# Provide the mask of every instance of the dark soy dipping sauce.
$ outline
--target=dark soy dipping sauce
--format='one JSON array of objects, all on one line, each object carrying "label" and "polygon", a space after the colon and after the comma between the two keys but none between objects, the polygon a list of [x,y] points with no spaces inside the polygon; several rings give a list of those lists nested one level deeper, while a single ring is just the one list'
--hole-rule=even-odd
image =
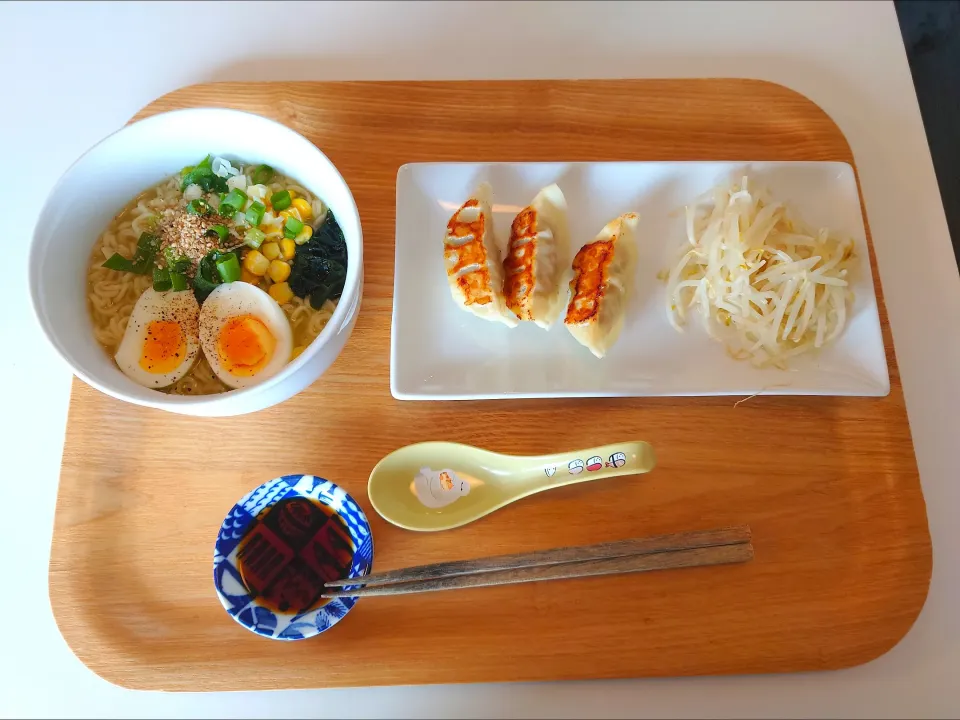
[{"label": "dark soy dipping sauce", "polygon": [[239,571],[247,588],[260,604],[275,612],[298,613],[319,607],[330,601],[321,597],[325,582],[348,577],[354,554],[354,547],[344,520],[328,506],[303,496],[282,499],[262,512],[255,520],[256,525],[242,542],[237,557]]}]

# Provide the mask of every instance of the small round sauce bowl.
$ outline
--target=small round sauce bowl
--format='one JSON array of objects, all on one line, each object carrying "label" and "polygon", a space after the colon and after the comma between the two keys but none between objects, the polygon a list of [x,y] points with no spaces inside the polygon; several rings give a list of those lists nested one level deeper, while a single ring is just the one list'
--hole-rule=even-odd
[{"label": "small round sauce bowl", "polygon": [[363,510],[345,491],[330,481],[311,475],[286,475],[266,482],[243,497],[229,512],[223,522],[215,545],[213,569],[214,584],[221,603],[235,621],[255,633],[276,640],[300,640],[320,634],[339,622],[356,603],[357,597],[320,599],[324,582],[335,579],[364,577],[372,569],[373,545],[370,527]]}]

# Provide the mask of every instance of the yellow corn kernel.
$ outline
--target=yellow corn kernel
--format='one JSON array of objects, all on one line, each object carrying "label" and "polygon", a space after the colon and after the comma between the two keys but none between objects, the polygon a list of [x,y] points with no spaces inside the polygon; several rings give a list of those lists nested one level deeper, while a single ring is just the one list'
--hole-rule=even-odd
[{"label": "yellow corn kernel", "polygon": [[268,293],[278,304],[282,305],[288,303],[293,297],[293,293],[287,281],[273,284],[269,288]]},{"label": "yellow corn kernel", "polygon": [[291,266],[282,260],[275,259],[270,264],[268,272],[270,278],[276,283],[281,283],[286,281],[289,277],[291,273]]},{"label": "yellow corn kernel", "polygon": [[297,346],[292,350],[291,360],[296,359],[306,348],[306,346]]},{"label": "yellow corn kernel", "polygon": [[283,218],[284,224],[289,217],[293,217],[302,222],[303,219],[301,218],[299,210],[292,205],[286,209],[279,212],[278,215]]},{"label": "yellow corn kernel", "polygon": [[288,192],[290,196],[291,200],[297,199],[298,195],[293,189],[288,189]]},{"label": "yellow corn kernel", "polygon": [[275,242],[265,242],[258,250],[269,260],[275,260],[281,255],[280,246]]},{"label": "yellow corn kernel", "polygon": [[298,198],[292,201],[292,207],[297,209],[301,216],[301,220],[306,221],[312,219],[312,209],[309,203],[304,198]]},{"label": "yellow corn kernel", "polygon": [[305,225],[301,231],[297,235],[294,241],[296,245],[302,245],[311,239],[313,234],[313,230],[311,226]]},{"label": "yellow corn kernel", "polygon": [[251,284],[255,285],[259,285],[261,278],[247,270],[246,268],[241,268],[241,281]]},{"label": "yellow corn kernel", "polygon": [[263,276],[269,268],[270,262],[264,255],[257,250],[249,250],[245,256],[243,262],[243,267],[253,274],[259,276]]},{"label": "yellow corn kernel", "polygon": [[294,258],[296,246],[295,241],[284,237],[280,242],[280,248],[282,257],[287,260],[291,260]]}]

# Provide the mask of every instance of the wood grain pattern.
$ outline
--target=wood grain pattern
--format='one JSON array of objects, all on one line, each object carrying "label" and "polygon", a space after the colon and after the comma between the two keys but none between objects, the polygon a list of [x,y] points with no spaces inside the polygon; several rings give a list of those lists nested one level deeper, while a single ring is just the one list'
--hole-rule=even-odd
[{"label": "wood grain pattern", "polygon": [[[329,598],[359,596],[387,596],[503,585],[528,582],[592,577],[628,573],[687,568],[746,562],[754,557],[753,547],[749,542],[729,545],[685,549],[636,555],[618,556],[549,565],[520,567],[466,575],[459,575],[355,589],[350,591],[332,591],[322,595]],[[563,587],[554,591],[562,593]]]},{"label": "wood grain pattern", "polygon": [[386,584],[444,578],[496,571],[578,562],[588,560],[671,552],[679,550],[749,543],[751,538],[750,527],[741,526],[733,528],[686,532],[651,537],[635,538],[592,545],[565,547],[521,553],[415,566],[368,574],[361,579],[346,578],[325,582],[326,587],[339,587],[361,585],[367,588]]},{"label": "wood grain pattern", "polygon": [[[853,160],[839,128],[816,105],[786,88],[757,80],[696,80],[216,84],[189,87],[158,99],[136,116],[200,105],[241,108],[282,121],[316,141],[343,173],[359,205],[365,240],[365,285],[360,317],[346,349],[324,378],[290,401],[253,415],[219,420],[193,419],[126,405],[74,381],[50,564],[50,595],[58,624],[71,649],[95,672],[121,686],[170,690],[212,690],[568,679],[825,670],[863,663],[891,649],[909,629],[925,601],[931,570],[931,546],[902,390],[882,297],[879,303],[892,389],[888,398],[755,397],[737,406],[731,398],[583,399],[406,403],[391,398],[388,375],[395,222],[395,183],[398,166],[411,161]],[[360,602],[346,620],[318,638],[296,643],[269,642],[228,619],[212,591],[212,549],[221,519],[237,499],[264,480],[289,472],[309,472],[333,479],[357,498],[370,519],[376,544],[375,570],[711,527],[750,524],[756,558],[743,565],[566,581],[560,593],[549,582],[464,590],[454,597],[396,597]],[[615,441],[614,436],[649,440],[658,452],[659,467],[647,476],[573,486],[532,497],[458,530],[427,534],[402,531],[378,518],[365,498],[367,475],[378,459],[409,442],[441,440],[470,443],[505,453],[547,453]],[[223,438],[240,438],[244,452],[210,454]]]}]

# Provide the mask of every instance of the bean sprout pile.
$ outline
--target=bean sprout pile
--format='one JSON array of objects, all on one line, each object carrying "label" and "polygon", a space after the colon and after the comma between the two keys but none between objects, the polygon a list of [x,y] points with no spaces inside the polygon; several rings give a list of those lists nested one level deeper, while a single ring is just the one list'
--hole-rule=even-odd
[{"label": "bean sprout pile", "polygon": [[729,354],[736,359],[748,360],[756,366],[787,369],[789,358],[821,348],[837,338],[845,327],[851,295],[848,276],[855,258],[852,238],[840,237],[826,228],[815,230],[790,213],[789,209],[743,177],[740,182],[717,186],[686,208],[687,247],[667,277],[666,307],[668,319],[675,329],[682,332],[689,308],[697,312],[708,335],[725,344]]}]

